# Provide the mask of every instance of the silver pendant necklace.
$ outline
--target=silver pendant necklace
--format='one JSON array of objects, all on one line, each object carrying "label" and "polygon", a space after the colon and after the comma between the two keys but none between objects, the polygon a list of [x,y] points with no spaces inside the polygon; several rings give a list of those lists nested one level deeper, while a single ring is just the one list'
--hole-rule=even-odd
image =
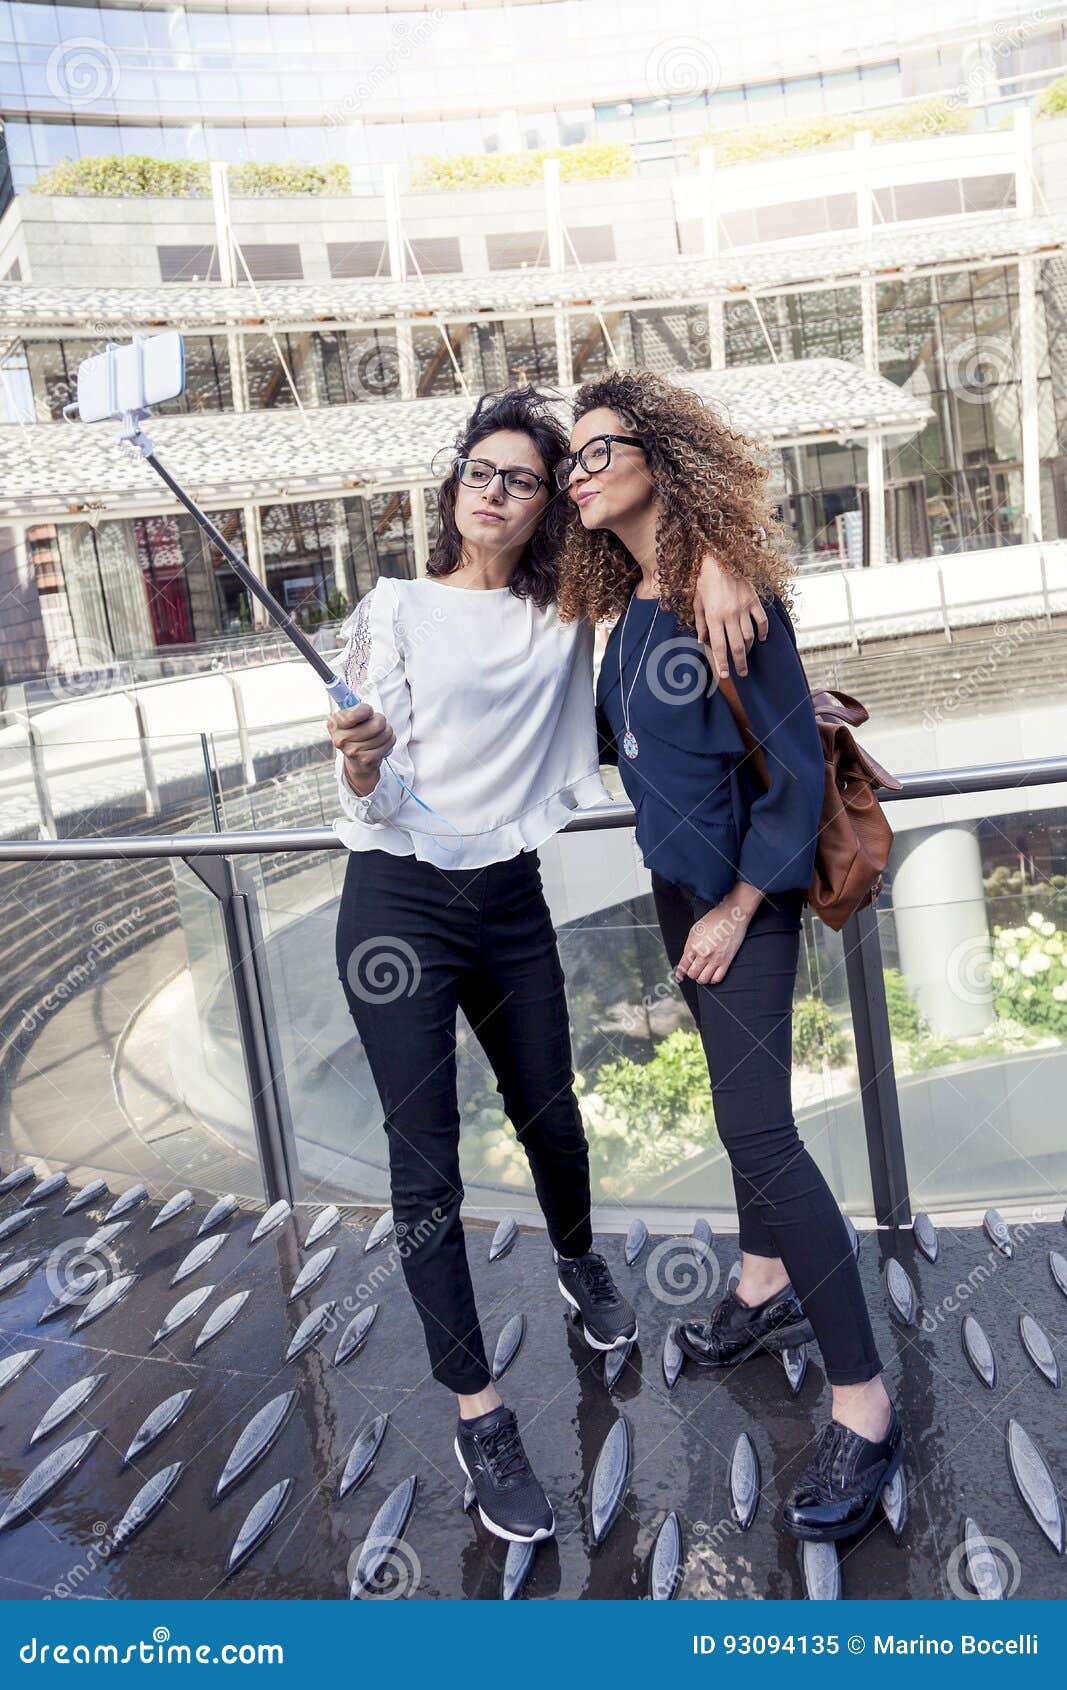
[{"label": "silver pendant necklace", "polygon": [[636,594],[636,586],[633,591],[625,613],[619,639],[619,673],[624,731],[622,746],[624,753],[629,760],[637,759],[639,749],[637,739],[630,726],[629,709],[630,698],[638,675],[643,665],[651,633],[656,621],[656,611],[652,614],[639,661],[628,690],[623,693],[623,650],[626,627],[630,608]]}]

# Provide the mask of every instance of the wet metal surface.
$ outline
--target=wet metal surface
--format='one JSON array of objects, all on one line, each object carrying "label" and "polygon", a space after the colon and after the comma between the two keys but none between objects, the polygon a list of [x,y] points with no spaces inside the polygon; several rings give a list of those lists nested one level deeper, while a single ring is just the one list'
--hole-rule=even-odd
[{"label": "wet metal surface", "polygon": [[[373,1562],[402,1596],[502,1599],[697,1597],[852,1599],[896,1597],[952,1599],[1001,1586],[1005,1597],[1060,1598],[1067,1573],[1061,1501],[1067,1485],[1065,1397],[1039,1368],[1044,1343],[1062,1375],[1067,1337],[1067,1301],[1056,1268],[1067,1253],[1061,1224],[939,1229],[934,1262],[910,1231],[860,1238],[859,1260],[881,1353],[908,1437],[900,1494],[888,1497],[862,1539],[804,1551],[779,1526],[778,1510],[830,1408],[817,1345],[794,1392],[781,1358],[761,1355],[719,1378],[685,1363],[668,1391],[661,1358],[672,1321],[707,1316],[737,1247],[733,1236],[697,1240],[720,1270],[697,1278],[692,1301],[665,1296],[644,1248],[628,1266],[624,1230],[597,1240],[638,1315],[641,1335],[607,1385],[605,1356],[588,1348],[558,1293],[550,1247],[542,1233],[520,1227],[505,1254],[489,1261],[493,1226],[468,1223],[469,1253],[484,1326],[491,1341],[522,1314],[526,1333],[501,1383],[557,1517],[556,1539],[514,1555],[462,1506],[463,1476],[453,1454],[454,1400],[428,1376],[422,1337],[387,1222],[369,1254],[374,1214],[328,1216],[332,1256],[324,1286],[290,1301],[319,1208],[286,1213],[249,1248],[261,1212],[238,1208],[214,1221],[225,1241],[204,1277],[209,1294],[191,1317],[157,1338],[190,1287],[172,1288],[214,1199],[204,1196],[152,1230],[167,1193],[148,1193],[121,1211],[126,1225],[102,1240],[98,1234],[119,1193],[104,1191],[71,1212],[69,1187],[33,1202],[34,1224],[10,1240],[34,1239],[3,1265],[29,1264],[0,1293],[0,1519],[0,1596],[347,1598]],[[991,1389],[979,1382],[960,1336],[964,1314],[972,1316],[998,1364]],[[754,1475],[754,1511],[747,1531],[739,1531],[731,1498],[731,1458],[743,1434],[751,1446],[734,1468],[734,1504]],[[100,1382],[31,1448],[31,1437],[54,1405],[89,1377]],[[33,1169],[0,1198],[0,1222],[15,1213],[48,1171]],[[892,1297],[903,1285],[889,1261],[898,1261],[914,1292],[912,1323],[905,1325]],[[89,1277],[86,1292],[39,1325],[75,1274]],[[312,1341],[286,1362],[298,1330],[314,1315]],[[338,1365],[339,1340],[355,1321],[356,1343]],[[124,1293],[111,1303],[100,1295],[123,1281]],[[195,1345],[225,1307],[209,1344]],[[76,1331],[93,1298],[100,1312]]]}]

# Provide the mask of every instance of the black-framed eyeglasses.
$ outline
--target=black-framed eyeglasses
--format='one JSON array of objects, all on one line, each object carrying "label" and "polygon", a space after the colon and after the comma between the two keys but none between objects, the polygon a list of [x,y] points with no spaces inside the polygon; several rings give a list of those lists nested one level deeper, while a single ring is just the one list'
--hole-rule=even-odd
[{"label": "black-framed eyeglasses", "polygon": [[559,460],[555,468],[556,486],[561,490],[566,490],[576,464],[581,466],[589,475],[607,468],[611,462],[611,443],[628,444],[644,448],[645,442],[638,437],[608,433],[593,438],[582,446],[577,453],[568,455]]},{"label": "black-framed eyeglasses", "polygon": [[487,489],[499,473],[505,493],[516,499],[529,499],[536,495],[539,487],[547,487],[549,482],[531,470],[520,468],[500,469],[487,460],[472,457],[458,459],[456,465],[460,481],[466,486],[483,490]]}]

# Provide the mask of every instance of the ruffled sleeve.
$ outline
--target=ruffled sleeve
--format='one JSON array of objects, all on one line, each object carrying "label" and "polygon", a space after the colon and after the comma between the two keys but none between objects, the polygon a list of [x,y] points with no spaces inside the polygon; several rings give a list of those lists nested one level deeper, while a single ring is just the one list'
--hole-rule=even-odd
[{"label": "ruffled sleeve", "polygon": [[340,669],[353,692],[387,720],[396,737],[396,743],[380,767],[378,783],[369,795],[357,796],[345,778],[343,752],[336,750],[335,767],[338,799],[345,816],[369,824],[389,822],[406,795],[398,777],[411,787],[414,774],[409,748],[412,720],[410,690],[406,674],[398,618],[398,600],[395,585],[385,576],[360,601],[340,632],[348,637],[340,658]]},{"label": "ruffled sleeve", "polygon": [[753,733],[762,748],[770,785],[751,802],[738,858],[738,878],[766,893],[809,887],[814,869],[825,787],[825,764],[821,739],[797,650],[794,630],[786,608],[777,595],[773,599],[766,641],[755,640],[748,656],[748,675],[732,677]]}]

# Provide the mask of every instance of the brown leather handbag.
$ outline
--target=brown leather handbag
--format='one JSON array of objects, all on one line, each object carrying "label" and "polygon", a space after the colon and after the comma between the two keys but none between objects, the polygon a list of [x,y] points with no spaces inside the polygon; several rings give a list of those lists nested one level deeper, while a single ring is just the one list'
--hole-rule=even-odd
[{"label": "brown leather handbag", "polygon": [[[903,785],[857,743],[851,730],[869,719],[867,708],[849,695],[831,690],[813,691],[808,687],[823,747],[825,766],[825,787],[813,877],[805,898],[811,909],[832,929],[839,932],[855,911],[874,902],[880,893],[894,835],[875,794],[877,788],[900,792]],[[763,752],[753,733],[731,676],[716,681],[728,703],[765,789],[770,784]],[[797,650],[806,683],[807,676]]]}]

